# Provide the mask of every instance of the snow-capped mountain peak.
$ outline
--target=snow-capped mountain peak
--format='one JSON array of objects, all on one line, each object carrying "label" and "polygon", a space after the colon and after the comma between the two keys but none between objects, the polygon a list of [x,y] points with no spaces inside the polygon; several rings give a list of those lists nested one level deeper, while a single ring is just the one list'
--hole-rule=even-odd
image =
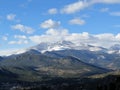
[{"label": "snow-capped mountain peak", "polygon": [[57,41],[59,42],[50,43],[46,43],[48,42],[44,43],[46,42],[42,43],[38,44],[38,45],[31,48],[32,49],[38,50],[39,52],[43,53],[47,51],[56,51],[69,49],[80,50],[85,50],[96,51],[100,51],[104,49],[104,48],[96,46],[94,46],[86,44],[81,43],[77,44],[73,43],[69,41]]},{"label": "snow-capped mountain peak", "polygon": [[113,53],[120,54],[120,44],[116,44],[112,46],[111,46],[108,52],[108,53],[112,54]]},{"label": "snow-capped mountain peak", "polygon": [[67,41],[58,41],[60,42],[56,42],[52,43],[54,42],[50,43],[45,42],[47,43],[41,43],[36,46],[32,47],[32,49],[38,50],[38,51],[43,53],[47,51],[55,51],[60,50],[69,49],[73,47],[75,45],[71,42]]},{"label": "snow-capped mountain peak", "polygon": [[12,55],[19,54],[23,53],[28,52],[31,50],[35,50],[41,53],[44,53],[48,51],[50,52],[53,51],[68,50],[68,49],[77,50],[86,50],[95,52],[99,51],[108,53],[109,54],[114,54],[112,53],[119,54],[120,54],[120,44],[116,44],[112,46],[108,49],[98,46],[90,45],[86,43],[77,43],[77,44],[70,41],[68,41],[62,40],[64,41],[50,42],[43,42],[35,46],[31,47],[27,49],[15,50],[11,51],[11,52],[4,55],[4,51],[2,54],[1,52],[1,56],[7,56]]},{"label": "snow-capped mountain peak", "polygon": [[120,44],[116,44],[112,46],[109,48],[112,50],[120,50]]}]

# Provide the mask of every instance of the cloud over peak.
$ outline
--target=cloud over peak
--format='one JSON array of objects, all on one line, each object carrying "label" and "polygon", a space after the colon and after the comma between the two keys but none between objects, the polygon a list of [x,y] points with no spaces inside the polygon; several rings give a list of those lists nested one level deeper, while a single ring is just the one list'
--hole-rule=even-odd
[{"label": "cloud over peak", "polygon": [[84,44],[88,44],[96,46],[101,46],[107,48],[108,48],[113,45],[116,44],[120,44],[120,34],[115,35],[110,33],[98,34],[89,34],[88,32],[78,33],[69,33],[67,29],[58,29],[60,30],[54,29],[50,29],[48,30],[47,30],[45,34],[41,35],[37,35],[31,36],[29,37],[30,41],[31,41],[37,44],[44,42],[48,42],[51,43],[60,41],[64,40],[65,41],[69,41],[74,43],[78,45],[81,43]]},{"label": "cloud over peak", "polygon": [[37,43],[48,42],[55,42],[63,40],[68,34],[68,30],[66,29],[48,29],[45,34],[41,35],[37,35],[31,36],[28,38],[33,42],[39,44]]}]

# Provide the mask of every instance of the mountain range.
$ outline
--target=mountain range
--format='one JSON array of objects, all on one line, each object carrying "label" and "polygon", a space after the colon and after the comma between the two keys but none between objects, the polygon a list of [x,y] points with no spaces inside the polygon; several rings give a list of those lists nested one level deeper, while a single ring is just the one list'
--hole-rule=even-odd
[{"label": "mountain range", "polygon": [[1,56],[0,59],[0,80],[7,81],[8,78],[11,77],[10,80],[16,80],[35,81],[46,80],[52,77],[62,77],[67,78],[84,77],[97,74],[106,73],[111,71],[120,69],[120,53],[119,55],[120,49],[120,45],[118,44],[114,44],[116,45],[109,47],[111,48],[106,48],[98,46],[95,46],[87,44],[81,44],[83,43],[76,44],[69,41],[58,41],[60,42],[49,43],[45,42],[29,48],[24,50],[25,51],[21,53],[17,52],[16,53],[9,56]]}]

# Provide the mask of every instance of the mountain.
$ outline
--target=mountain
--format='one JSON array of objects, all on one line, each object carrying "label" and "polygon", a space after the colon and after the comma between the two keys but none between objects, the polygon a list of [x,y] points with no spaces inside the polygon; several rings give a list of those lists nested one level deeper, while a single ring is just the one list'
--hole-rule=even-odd
[{"label": "mountain", "polygon": [[97,51],[106,51],[106,49],[102,47],[95,46],[87,44],[79,43],[80,44],[76,43],[78,44],[74,43],[73,43],[69,41],[57,41],[59,42],[46,43],[48,42],[44,43],[46,42],[42,43],[41,43],[35,46],[30,48],[30,49],[34,49],[40,52],[45,53],[47,51],[55,51],[66,50],[70,49],[77,50],[82,50]]},{"label": "mountain", "polygon": [[[109,48],[109,49],[97,46],[95,46],[87,44],[80,43],[78,44],[68,41],[61,41],[52,43],[54,42],[49,43],[45,42],[29,48],[25,50],[21,50],[23,51],[22,53],[18,51],[18,53],[10,55],[11,56],[1,57],[0,58],[0,73],[1,73],[0,77],[1,77],[8,78],[9,76],[13,79],[11,80],[19,80],[34,81],[38,81],[52,77],[66,77],[64,78],[73,77],[80,77],[87,76],[95,74],[104,73],[110,71],[109,69],[115,70],[120,69],[120,54],[112,51],[116,51],[120,49],[119,47],[120,45],[115,45]],[[10,76],[10,74],[14,76],[15,76],[15,78]],[[2,80],[4,79],[0,78]]]},{"label": "mountain", "polygon": [[31,50],[35,50],[41,53],[56,51],[65,50],[84,50],[96,52],[101,52],[111,54],[119,54],[120,52],[120,44],[116,44],[110,47],[111,48],[106,48],[101,46],[97,46],[86,43],[77,43],[69,41],[68,41],[62,40],[64,41],[50,42],[41,42],[41,43],[37,45],[26,49],[14,50],[9,53],[8,53],[5,55],[3,54],[2,56],[7,56],[21,54],[27,52],[29,52]]},{"label": "mountain", "polygon": [[[120,56],[116,54],[110,54],[103,52],[98,52],[100,51],[96,52],[87,50],[72,50],[68,49],[70,50],[66,50],[56,51],[48,52],[44,53],[45,55],[53,57],[57,57],[62,58],[68,56],[72,56],[78,58],[84,62],[95,65],[97,66],[111,69],[120,68],[120,66],[116,65],[119,61],[120,63],[119,57],[120,59]],[[110,67],[111,62],[112,63],[116,64],[112,66],[112,64]],[[115,61],[116,59],[116,63]]]},{"label": "mountain", "polygon": [[120,54],[120,44],[116,44],[114,45],[109,48],[109,52],[112,53]]},{"label": "mountain", "polygon": [[120,69],[120,59],[119,61],[120,57],[119,53],[120,51],[120,45],[118,44],[116,44],[110,47],[111,48],[107,48],[96,46],[90,45],[86,43],[87,44],[83,43],[75,43],[68,41],[67,41],[63,40],[65,41],[51,42],[44,42],[37,45],[24,50],[20,50],[19,52],[19,50],[10,56],[14,57],[14,56],[26,53],[31,54],[42,54],[50,57],[59,58],[64,58],[68,56],[75,57],[83,61],[84,62],[97,66],[109,69],[114,69],[112,70]]},{"label": "mountain", "polygon": [[109,48],[112,50],[120,50],[120,44],[116,44],[112,46]]},{"label": "mountain", "polygon": [[[104,73],[109,71],[109,70],[85,63],[79,59],[70,56],[62,58],[58,58],[52,57],[33,51],[35,53],[28,53],[28,52],[18,55],[6,57],[4,60],[0,61],[0,72],[3,74],[0,74],[0,80],[4,80],[2,79],[4,76],[5,80],[9,77],[10,79],[10,76],[14,80],[31,81],[38,81],[45,80],[52,77],[65,77],[63,78],[83,77],[96,74]],[[13,76],[17,76],[15,77],[13,78]]]},{"label": "mountain", "polygon": [[58,41],[60,42],[45,43],[41,43],[36,46],[35,46],[29,49],[33,49],[38,51],[39,52],[52,57],[56,57],[63,58],[61,57],[71,56],[76,57],[80,59],[84,62],[95,65],[101,67],[115,70],[116,69],[120,69],[120,64],[119,66],[120,60],[119,61],[120,55],[119,56],[120,49],[120,45],[118,44],[116,44],[110,47],[111,48],[106,48],[97,46],[89,45],[90,44],[76,43],[78,44],[68,41]]},{"label": "mountain", "polygon": [[[116,44],[112,46],[108,49],[109,48],[104,48],[102,47],[90,45],[89,44],[77,43],[78,44],[68,41],[59,41],[57,42],[47,42],[41,43],[35,46],[29,48],[25,50],[21,50],[17,52],[14,54],[12,54],[13,57],[17,55],[19,55],[24,53],[37,54],[41,54],[51,57],[59,58],[63,58],[68,56],[75,57],[83,61],[84,62],[97,66],[101,67],[115,70],[116,69],[120,69],[120,64],[119,66],[120,60],[119,61],[120,56],[119,53],[120,45],[118,44]],[[21,51],[25,51],[23,52],[21,54]]]},{"label": "mountain", "polygon": [[31,48],[32,49],[38,50],[38,51],[43,53],[47,51],[52,51],[56,50],[54,51],[58,50],[62,50],[71,48],[75,47],[73,43],[68,41],[59,41],[61,42],[49,43],[41,43],[38,45]]},{"label": "mountain", "polygon": [[0,57],[0,61],[3,60],[3,57]]}]

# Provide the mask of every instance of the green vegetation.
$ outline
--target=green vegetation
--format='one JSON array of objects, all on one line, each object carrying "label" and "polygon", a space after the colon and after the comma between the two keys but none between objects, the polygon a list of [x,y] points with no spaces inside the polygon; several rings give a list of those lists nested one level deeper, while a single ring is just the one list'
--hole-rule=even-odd
[{"label": "green vegetation", "polygon": [[[102,68],[83,62],[84,61],[80,59],[73,56],[56,57],[52,55],[42,54],[41,54],[37,52],[27,52],[19,55],[15,55],[7,57],[2,58],[2,59],[0,62],[0,90],[9,90],[13,89],[18,90],[37,90],[35,89],[42,90],[115,90],[110,88],[116,88],[116,90],[120,90],[119,89],[119,85],[120,83],[119,81],[120,71],[113,71],[106,69]],[[110,86],[113,85],[113,87]]]},{"label": "green vegetation", "polygon": [[[22,54],[14,56],[6,57],[4,60],[0,61],[0,72],[6,75],[0,75],[1,79],[0,77],[1,80],[3,76],[6,76],[6,78],[11,78],[12,75],[13,79],[21,81],[28,81],[32,82],[37,81],[47,80],[52,77],[57,77],[70,78],[83,77],[96,74],[104,73],[108,71],[108,70],[101,68],[85,63],[78,59],[73,57],[57,58],[52,57],[40,54],[40,53],[26,53]],[[5,70],[10,73],[12,73],[11,76],[7,73],[1,72]],[[13,77],[14,74],[17,77]]]}]

